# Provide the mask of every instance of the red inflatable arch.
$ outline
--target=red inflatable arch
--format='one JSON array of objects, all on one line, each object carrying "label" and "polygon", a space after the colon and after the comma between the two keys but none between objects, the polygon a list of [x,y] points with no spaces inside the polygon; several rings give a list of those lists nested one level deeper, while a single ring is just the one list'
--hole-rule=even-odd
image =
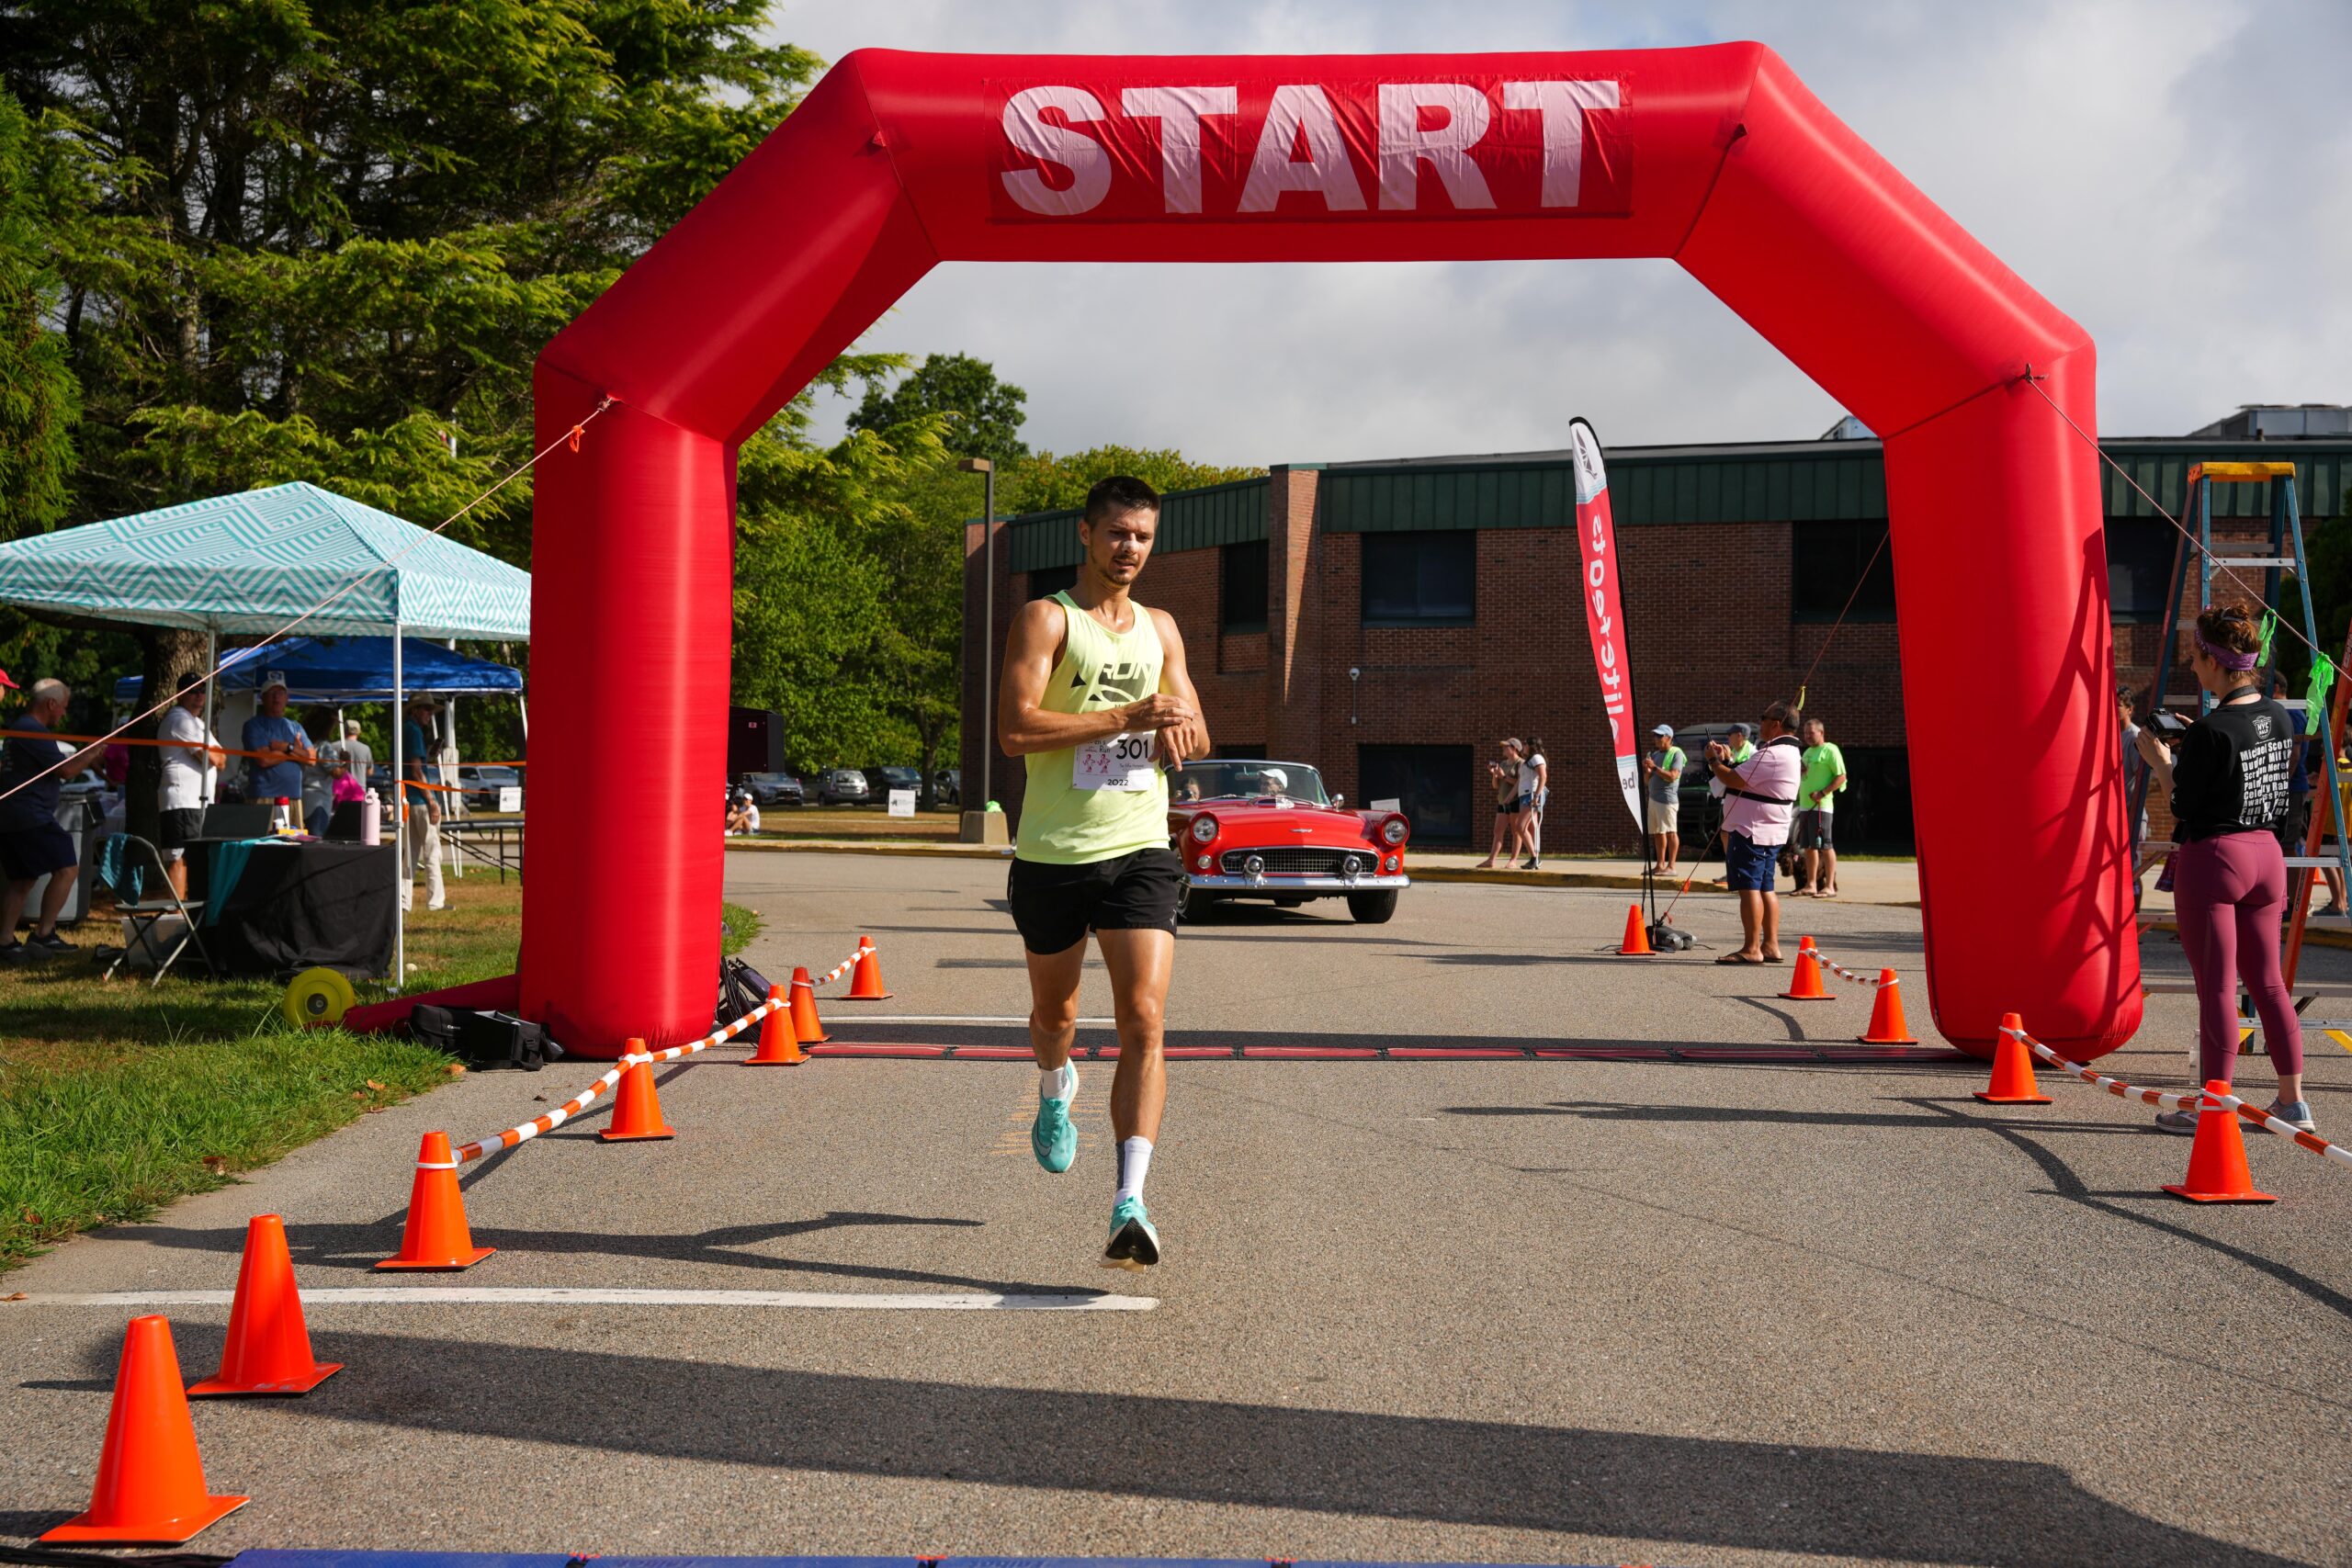
[{"label": "red inflatable arch", "polygon": [[[522,1008],[577,1051],[610,1056],[628,1035],[674,1042],[710,1027],[723,855],[715,819],[729,684],[734,451],[929,269],[942,261],[1347,261],[1660,256],[1676,260],[1883,438],[1914,773],[1930,996],[1939,1030],[1984,1054],[2004,1010],[2077,1056],[2105,1053],[2132,1034],[2141,1009],[2118,773],[2098,457],[2021,378],[2030,375],[2086,431],[2096,423],[2091,342],[1829,113],[1770,50],[1741,43],[1672,51],[1381,57],[1121,58],[850,54],[756,152],[543,353],[535,372],[538,436],[548,442],[611,395],[588,440],[539,468],[535,505],[534,784],[521,969]],[[1951,747],[1956,716],[1988,754],[1973,761]]]}]

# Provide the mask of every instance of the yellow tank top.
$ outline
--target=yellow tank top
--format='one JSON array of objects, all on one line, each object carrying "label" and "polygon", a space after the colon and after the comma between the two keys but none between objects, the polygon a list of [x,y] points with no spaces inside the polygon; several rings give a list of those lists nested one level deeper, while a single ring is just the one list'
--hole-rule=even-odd
[{"label": "yellow tank top", "polygon": [[[1168,792],[1155,732],[1029,754],[1015,857],[1049,864],[1084,864],[1167,844]],[[1042,705],[1047,712],[1075,714],[1126,705],[1159,691],[1164,651],[1151,613],[1136,604],[1132,627],[1116,635],[1075,603],[1066,592],[1053,597],[1066,612],[1066,649],[1048,676]]]}]

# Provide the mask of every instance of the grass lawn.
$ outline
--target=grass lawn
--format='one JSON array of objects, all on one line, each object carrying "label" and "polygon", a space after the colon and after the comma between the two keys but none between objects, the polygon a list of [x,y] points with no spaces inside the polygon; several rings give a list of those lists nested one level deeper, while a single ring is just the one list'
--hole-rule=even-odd
[{"label": "grass lawn", "polygon": [[[266,980],[208,979],[181,963],[158,988],[127,973],[103,984],[86,957],[0,968],[0,1272],[74,1233],[111,1222],[141,1220],[175,1198],[220,1187],[358,1117],[450,1080],[449,1058],[403,1037],[291,1028],[276,1010],[284,987]],[[413,913],[407,934],[412,989],[426,989],[511,973],[516,960],[521,897],[520,883],[474,875],[448,882],[449,910]],[[729,904],[729,952],[737,951],[759,928],[755,913]],[[87,947],[107,939],[107,926],[95,919],[70,938]]]}]

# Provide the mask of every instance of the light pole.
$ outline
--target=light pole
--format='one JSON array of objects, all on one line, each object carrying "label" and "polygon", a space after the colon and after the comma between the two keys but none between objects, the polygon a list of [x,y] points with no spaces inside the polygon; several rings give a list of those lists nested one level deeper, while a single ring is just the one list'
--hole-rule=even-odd
[{"label": "light pole", "polygon": [[[978,716],[981,737],[979,765],[981,812],[984,818],[990,796],[990,751],[992,741],[993,543],[993,503],[994,476],[992,460],[976,457],[960,459],[956,467],[962,471],[980,473],[984,479],[983,555],[983,631],[978,655],[982,685],[982,702]],[[979,836],[973,841],[987,842],[987,822],[979,823]]]}]

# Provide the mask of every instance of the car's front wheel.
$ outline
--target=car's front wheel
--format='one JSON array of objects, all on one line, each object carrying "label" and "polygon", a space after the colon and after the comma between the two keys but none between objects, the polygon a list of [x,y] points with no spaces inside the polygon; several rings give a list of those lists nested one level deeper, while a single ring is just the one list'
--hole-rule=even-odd
[{"label": "car's front wheel", "polygon": [[1354,920],[1360,923],[1385,923],[1392,918],[1397,906],[1400,890],[1393,888],[1347,894],[1348,906]]},{"label": "car's front wheel", "polygon": [[1184,923],[1200,923],[1219,900],[1215,896],[1203,891],[1187,888],[1183,894],[1179,907],[1179,919]]}]

